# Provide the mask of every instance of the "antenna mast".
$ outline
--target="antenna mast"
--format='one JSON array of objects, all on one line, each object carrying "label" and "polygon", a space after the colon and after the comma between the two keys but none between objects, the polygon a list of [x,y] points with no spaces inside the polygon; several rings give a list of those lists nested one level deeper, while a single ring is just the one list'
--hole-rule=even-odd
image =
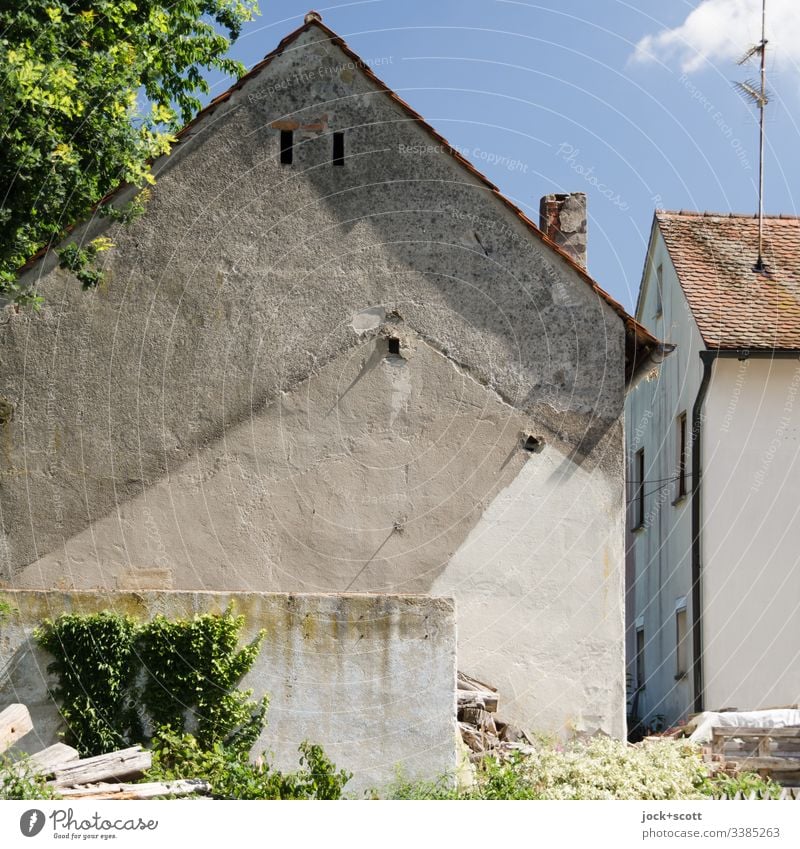
[{"label": "antenna mast", "polygon": [[736,87],[747,99],[756,104],[760,112],[759,129],[759,182],[758,237],[758,255],[754,270],[761,272],[765,270],[763,255],[764,193],[765,118],[765,108],[768,102],[768,97],[766,87],[766,47],[768,42],[766,38],[766,0],[762,0],[762,37],[760,42],[752,47],[739,62],[740,66],[756,54],[760,54],[760,82],[758,86],[752,81],[736,83]]}]

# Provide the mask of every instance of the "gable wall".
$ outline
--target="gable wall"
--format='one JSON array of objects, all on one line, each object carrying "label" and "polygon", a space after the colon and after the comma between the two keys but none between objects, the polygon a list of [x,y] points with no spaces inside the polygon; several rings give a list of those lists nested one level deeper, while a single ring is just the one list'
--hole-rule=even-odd
[{"label": "gable wall", "polygon": [[[108,281],[96,292],[84,293],[66,271],[52,270],[39,282],[48,302],[41,316],[19,316],[1,330],[2,394],[16,405],[14,419],[4,428],[2,576],[11,585],[188,588],[342,591],[366,563],[354,588],[454,593],[464,613],[459,622],[464,670],[482,674],[512,695],[511,715],[552,731],[576,726],[622,732],[621,598],[623,325],[577,274],[367,80],[335,46],[316,44],[313,30],[211,115],[162,167],[147,215],[126,229],[111,228],[118,247],[107,254]],[[278,164],[278,121],[303,125],[292,167]],[[406,364],[387,363],[384,335],[407,333]],[[347,165],[332,168],[330,130],[346,131]],[[526,428],[548,441],[540,455],[521,454],[518,434]]]},{"label": "gable wall", "polygon": [[798,505],[800,501],[800,366],[792,359],[720,359],[713,365],[713,374],[704,409],[703,450],[703,621],[705,706],[711,711],[729,707],[748,710],[796,704],[800,698],[800,666],[797,655],[797,637],[800,632],[800,582],[797,578],[798,550]]}]

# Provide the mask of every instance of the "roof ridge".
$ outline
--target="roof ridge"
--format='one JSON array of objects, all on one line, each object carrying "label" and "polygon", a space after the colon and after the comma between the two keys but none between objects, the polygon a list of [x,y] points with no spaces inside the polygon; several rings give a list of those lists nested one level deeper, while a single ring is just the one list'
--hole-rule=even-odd
[{"label": "roof ridge", "polygon": [[[758,214],[727,212],[721,212],[693,210],[677,210],[655,209],[656,216],[673,216],[707,218],[725,218],[751,220],[758,220]],[[800,220],[800,215],[781,213],[774,214],[765,214],[763,218],[774,220]]]}]

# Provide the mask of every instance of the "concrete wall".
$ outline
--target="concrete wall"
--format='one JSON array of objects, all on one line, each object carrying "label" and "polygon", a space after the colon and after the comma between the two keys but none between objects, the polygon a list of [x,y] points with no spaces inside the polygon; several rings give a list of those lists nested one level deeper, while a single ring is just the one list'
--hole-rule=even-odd
[{"label": "concrete wall", "polygon": [[0,630],[0,706],[19,701],[30,706],[35,728],[25,739],[24,748],[31,752],[57,741],[59,716],[47,694],[49,656],[36,647],[31,637],[34,626],[63,612],[88,613],[111,609],[145,619],[161,613],[171,619],[224,610],[230,601],[247,618],[242,641],[250,641],[262,628],[267,631],[259,656],[241,686],[254,689],[254,697],[270,694],[268,726],[253,752],[271,751],[273,763],[285,769],[298,768],[297,745],[304,740],[320,743],[336,765],[355,774],[345,791],[360,796],[366,788],[386,786],[395,779],[398,766],[410,777],[433,779],[456,770],[455,686],[455,616],[452,601],[418,596],[239,594],[169,592],[125,594],[34,592],[7,592],[3,595],[18,611]]},{"label": "concrete wall", "polygon": [[[96,292],[84,293],[69,274],[46,263],[31,272],[48,302],[41,315],[17,315],[0,330],[0,395],[14,405],[14,417],[3,426],[1,572],[7,585],[22,587],[437,592],[456,595],[466,614],[460,629],[461,667],[500,685],[509,717],[548,732],[583,727],[622,734],[623,678],[621,597],[623,512],[622,430],[624,328],[619,318],[574,271],[383,93],[353,68],[350,58],[311,30],[199,125],[170,158],[158,164],[159,180],[146,216],[127,228],[109,228],[118,246],[107,254],[107,282]],[[279,131],[286,121],[297,126],[294,165],[278,164]],[[345,131],[346,165],[330,166],[332,130]],[[545,452],[529,456],[520,446],[523,431],[545,440]],[[389,335],[401,338],[401,355],[388,355]]]},{"label": "concrete wall", "polygon": [[744,710],[800,703],[800,486],[800,368],[796,360],[717,360],[706,402],[703,441],[705,468],[703,480],[704,644],[705,700],[709,709],[735,707]]},{"label": "concrete wall", "polygon": [[[676,350],[665,359],[652,379],[642,380],[626,399],[626,435],[628,466],[628,553],[631,574],[627,610],[627,647],[628,671],[632,681],[636,681],[635,634],[637,626],[644,626],[646,688],[639,694],[639,716],[650,721],[661,715],[667,724],[675,723],[689,712],[692,698],[691,676],[677,678],[676,604],[686,598],[688,619],[691,624],[691,515],[690,496],[678,500],[676,477],[678,453],[677,416],[686,411],[688,436],[691,432],[692,408],[700,382],[702,368],[698,352],[704,347],[660,233],[656,231],[645,272],[637,319],[662,340],[676,346]],[[643,447],[645,454],[645,522],[635,530],[637,475],[634,465],[636,452]],[[657,312],[657,270],[660,264],[663,272],[662,312]],[[691,448],[689,444],[687,474],[691,474]],[[689,475],[686,486],[690,494],[692,483]]]}]

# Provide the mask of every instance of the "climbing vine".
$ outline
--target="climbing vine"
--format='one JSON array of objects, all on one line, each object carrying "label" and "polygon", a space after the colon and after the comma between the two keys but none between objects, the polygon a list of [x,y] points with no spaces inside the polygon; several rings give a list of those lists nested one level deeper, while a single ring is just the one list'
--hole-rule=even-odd
[{"label": "climbing vine", "polygon": [[13,610],[12,606],[4,599],[0,598],[0,626],[10,616]]},{"label": "climbing vine", "polygon": [[64,614],[54,621],[46,620],[35,634],[40,646],[55,657],[48,669],[59,681],[52,693],[61,706],[70,741],[84,754],[99,754],[145,740],[166,726],[178,733],[195,732],[199,744],[204,750],[218,743],[237,751],[248,751],[264,726],[269,699],[251,700],[252,691],[236,688],[257,657],[263,634],[244,647],[237,646],[245,617],[235,615],[230,607],[222,614],[204,614],[191,619],[168,620],[161,615],[143,624],[128,616],[108,611],[91,615]]}]

